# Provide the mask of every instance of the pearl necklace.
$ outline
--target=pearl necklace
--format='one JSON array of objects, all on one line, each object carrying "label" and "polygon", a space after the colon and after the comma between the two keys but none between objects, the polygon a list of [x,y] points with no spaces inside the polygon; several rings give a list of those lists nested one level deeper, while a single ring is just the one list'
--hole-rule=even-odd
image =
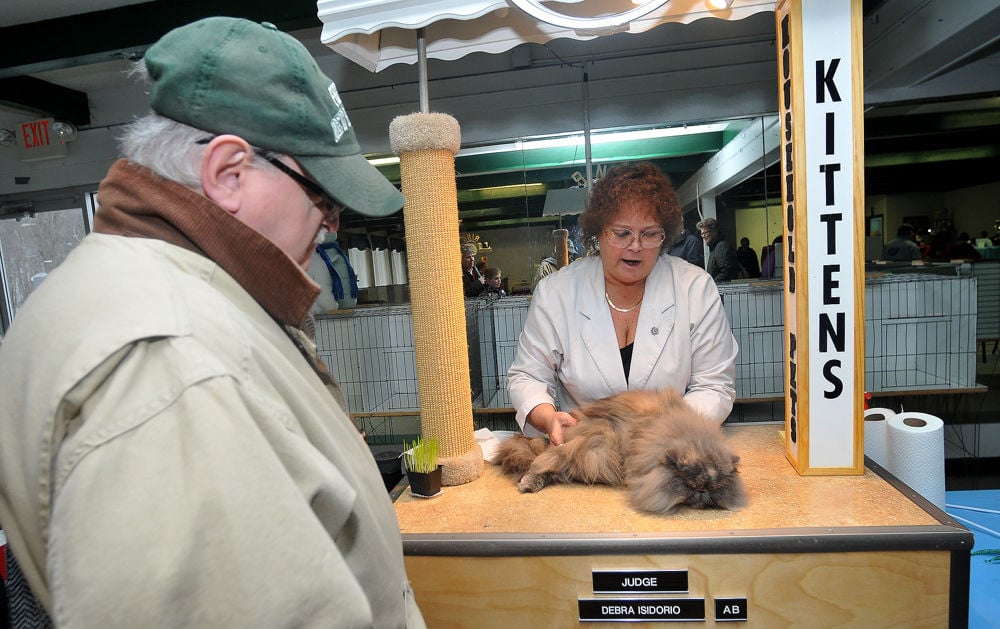
[{"label": "pearl necklace", "polygon": [[633,311],[638,308],[641,304],[644,298],[642,298],[634,305],[630,307],[626,308],[621,308],[614,304],[606,290],[605,294],[606,300],[609,306],[614,310],[621,313],[627,313]]}]

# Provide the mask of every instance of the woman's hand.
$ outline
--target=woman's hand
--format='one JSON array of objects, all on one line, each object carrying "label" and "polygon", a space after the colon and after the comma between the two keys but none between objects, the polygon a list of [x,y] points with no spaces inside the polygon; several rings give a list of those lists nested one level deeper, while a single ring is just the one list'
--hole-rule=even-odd
[{"label": "woman's hand", "polygon": [[539,404],[525,417],[531,425],[547,434],[552,445],[560,445],[564,444],[563,428],[577,424],[577,419],[569,413],[558,411],[550,404]]}]

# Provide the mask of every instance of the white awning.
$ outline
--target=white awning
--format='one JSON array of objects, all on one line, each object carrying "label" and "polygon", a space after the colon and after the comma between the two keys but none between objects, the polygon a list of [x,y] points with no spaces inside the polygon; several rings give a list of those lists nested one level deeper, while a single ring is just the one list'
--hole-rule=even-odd
[{"label": "white awning", "polygon": [[575,188],[559,189],[547,190],[542,216],[551,216],[574,215],[581,214],[585,207],[587,189],[580,187]]},{"label": "white awning", "polygon": [[[514,5],[515,1],[493,0],[318,0],[318,18],[323,22],[321,41],[340,54],[367,69],[376,72],[397,63],[415,64],[418,60],[416,29],[423,29],[427,58],[454,60],[473,52],[501,53],[523,43],[543,43],[560,38],[585,40],[615,32],[641,33],[667,22],[687,23],[707,17],[730,20],[739,20],[761,11],[773,11],[775,2],[758,0],[734,0],[730,9],[708,10],[705,0],[671,0],[657,10],[620,27],[595,30],[584,30],[560,27],[537,20]],[[575,10],[581,15],[625,14],[636,9],[632,0],[564,0],[563,4],[576,4]],[[540,0],[529,0],[537,5]]]}]

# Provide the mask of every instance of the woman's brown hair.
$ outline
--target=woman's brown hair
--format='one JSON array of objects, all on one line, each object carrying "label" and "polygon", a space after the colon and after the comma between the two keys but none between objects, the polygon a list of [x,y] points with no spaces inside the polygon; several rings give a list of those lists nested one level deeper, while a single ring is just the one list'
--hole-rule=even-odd
[{"label": "woman's brown hair", "polygon": [[585,210],[579,221],[588,252],[596,251],[598,237],[612,219],[623,208],[628,207],[647,211],[662,227],[666,236],[660,252],[667,250],[678,236],[682,227],[682,216],[676,193],[668,177],[655,165],[650,162],[633,163],[613,167],[593,185]]}]

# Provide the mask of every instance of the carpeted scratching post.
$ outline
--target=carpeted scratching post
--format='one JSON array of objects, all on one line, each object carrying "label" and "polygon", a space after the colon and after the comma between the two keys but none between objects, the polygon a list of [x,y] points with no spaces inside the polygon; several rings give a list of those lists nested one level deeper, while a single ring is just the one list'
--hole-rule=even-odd
[{"label": "carpeted scratching post", "polygon": [[552,231],[554,243],[555,256],[558,268],[566,267],[569,263],[568,238],[569,233],[567,229],[556,229]]},{"label": "carpeted scratching post", "polygon": [[452,486],[466,483],[479,478],[484,464],[482,451],[474,438],[464,296],[463,291],[454,157],[461,145],[460,129],[457,121],[445,113],[415,113],[397,117],[390,123],[389,132],[392,151],[400,157],[401,187],[405,197],[404,216],[422,434],[439,439],[443,486]]}]

